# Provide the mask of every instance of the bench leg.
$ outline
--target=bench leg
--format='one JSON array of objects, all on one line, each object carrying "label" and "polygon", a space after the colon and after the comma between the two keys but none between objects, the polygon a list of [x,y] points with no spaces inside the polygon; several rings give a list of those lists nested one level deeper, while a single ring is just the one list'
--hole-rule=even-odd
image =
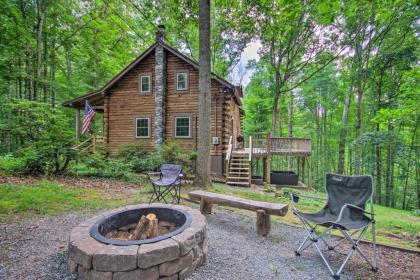
[{"label": "bench leg", "polygon": [[204,199],[205,198],[201,198],[200,205],[200,209],[201,213],[205,215],[206,214],[211,214],[212,210],[212,204]]},{"label": "bench leg", "polygon": [[257,210],[257,219],[256,223],[257,233],[262,236],[265,237],[267,236],[271,228],[271,220],[270,215],[266,214],[267,213],[263,210]]}]

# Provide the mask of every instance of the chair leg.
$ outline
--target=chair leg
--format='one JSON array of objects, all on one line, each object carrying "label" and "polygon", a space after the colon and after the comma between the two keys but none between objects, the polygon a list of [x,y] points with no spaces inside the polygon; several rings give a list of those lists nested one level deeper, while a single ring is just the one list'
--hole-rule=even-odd
[{"label": "chair leg", "polygon": [[[313,244],[320,255],[323,261],[327,267],[334,279],[340,279],[340,275],[353,254],[356,250],[371,266],[373,271],[377,271],[376,264],[376,245],[374,241],[374,254],[373,263],[371,262],[358,246],[360,242],[363,238],[369,225],[359,230],[354,231],[350,234],[345,231],[340,229],[344,237],[338,243],[334,244],[333,248],[344,240],[349,240],[352,244],[352,246],[344,260],[337,271],[335,272],[325,256],[318,243],[318,239],[319,240],[323,241],[328,248],[332,247],[328,243],[323,237],[332,232],[331,231],[332,227],[327,228],[325,231],[320,234],[315,233],[316,226],[312,226],[308,223],[301,219],[303,223],[304,227],[308,234],[295,252],[296,255],[299,256],[301,252]],[[356,233],[360,233],[357,238],[352,238]],[[374,237],[373,236],[373,240],[376,241]],[[374,225],[372,224],[372,225],[374,229]]]},{"label": "chair leg", "polygon": [[157,200],[155,200],[158,194],[157,191],[156,186],[153,184],[152,183],[153,191],[151,198],[150,196],[149,204],[150,204],[156,201]]},{"label": "chair leg", "polygon": [[339,276],[347,263],[354,252],[357,250],[368,263],[371,264],[371,263],[365,255],[360,249],[358,246],[360,241],[362,240],[365,233],[368,227],[369,226],[367,226],[362,229],[357,239],[355,241],[351,235],[350,235],[345,231],[341,229],[340,230],[346,238],[350,240],[352,242],[352,246],[348,254],[343,262],[335,275]]},{"label": "chair leg", "polygon": [[373,220],[371,225],[372,233],[373,252],[373,262],[372,271],[376,272],[378,271],[377,260],[377,254],[376,237],[376,228],[375,221]]}]

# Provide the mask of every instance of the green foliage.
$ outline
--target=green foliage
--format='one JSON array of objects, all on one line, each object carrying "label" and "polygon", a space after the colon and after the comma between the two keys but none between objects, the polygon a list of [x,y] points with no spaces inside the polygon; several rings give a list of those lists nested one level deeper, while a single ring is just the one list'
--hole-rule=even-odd
[{"label": "green foliage", "polygon": [[8,117],[0,119],[0,133],[6,133],[17,139],[21,139],[20,149],[16,150],[9,158],[16,163],[9,165],[9,168],[13,165],[14,170],[9,170],[17,173],[26,174],[61,174],[65,172],[71,160],[75,159],[77,154],[73,147],[75,143],[72,131],[69,127],[68,121],[66,117],[60,110],[53,108],[47,104],[39,102],[15,99],[3,100],[0,108],[1,114]]}]

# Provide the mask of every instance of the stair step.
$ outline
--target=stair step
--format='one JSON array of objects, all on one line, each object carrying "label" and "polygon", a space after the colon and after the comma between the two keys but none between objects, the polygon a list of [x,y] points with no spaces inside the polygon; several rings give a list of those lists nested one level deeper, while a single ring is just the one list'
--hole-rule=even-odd
[{"label": "stair step", "polygon": [[247,182],[232,182],[228,181],[227,184],[234,185],[245,185],[249,186],[249,183]]},{"label": "stair step", "polygon": [[239,180],[248,180],[249,179],[248,176],[244,177],[230,177],[229,175],[228,179]]},{"label": "stair step", "polygon": [[234,175],[232,174],[239,175],[244,175],[248,176],[249,174],[249,172],[247,171],[242,172],[234,171],[233,172],[231,171],[228,173],[230,174]]},{"label": "stair step", "polygon": [[249,170],[249,168],[247,167],[241,167],[243,168],[239,167],[231,167],[228,169],[233,170]]}]

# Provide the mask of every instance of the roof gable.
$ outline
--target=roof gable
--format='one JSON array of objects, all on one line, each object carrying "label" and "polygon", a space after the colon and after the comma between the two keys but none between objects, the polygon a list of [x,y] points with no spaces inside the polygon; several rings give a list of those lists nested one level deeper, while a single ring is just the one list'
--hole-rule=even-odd
[{"label": "roof gable", "polygon": [[[180,52],[176,49],[171,47],[159,39],[157,42],[156,42],[146,50],[126,67],[116,75],[107,83],[100,89],[70,100],[63,103],[64,106],[73,106],[73,104],[78,103],[90,98],[94,98],[100,95],[104,95],[107,90],[109,89],[119,81],[131,70],[154,50],[159,44],[167,51],[171,53],[179,58],[189,64],[197,70],[199,70],[199,64],[185,55]],[[232,90],[232,95],[238,105],[241,105],[240,97],[237,95],[237,91],[235,86],[221,77],[213,73],[212,74],[212,78],[223,85],[228,88]]]}]

